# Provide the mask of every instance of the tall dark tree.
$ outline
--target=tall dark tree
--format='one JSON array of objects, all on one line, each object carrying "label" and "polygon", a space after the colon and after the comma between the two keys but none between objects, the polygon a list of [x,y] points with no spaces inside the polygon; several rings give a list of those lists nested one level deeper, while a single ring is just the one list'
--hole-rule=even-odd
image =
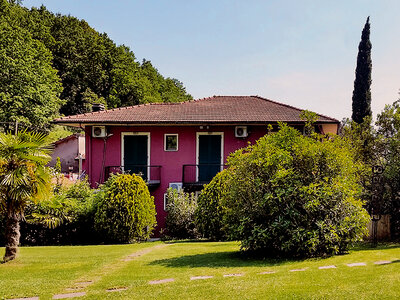
[{"label": "tall dark tree", "polygon": [[356,77],[354,83],[354,88],[352,100],[352,120],[359,124],[363,122],[364,118],[372,115],[371,106],[371,93],[370,89],[371,83],[371,72],[372,68],[371,51],[372,46],[370,40],[370,28],[369,17],[368,17],[362,33],[357,60],[357,65],[355,73]]}]

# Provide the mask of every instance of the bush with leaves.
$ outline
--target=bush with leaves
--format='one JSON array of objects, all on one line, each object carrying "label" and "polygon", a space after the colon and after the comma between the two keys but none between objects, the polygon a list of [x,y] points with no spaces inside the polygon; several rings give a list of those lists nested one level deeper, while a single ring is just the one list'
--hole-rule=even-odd
[{"label": "bush with leaves", "polygon": [[95,226],[99,233],[103,233],[108,242],[121,242],[126,243],[148,239],[156,224],[154,198],[150,194],[145,182],[141,177],[134,174],[118,174],[110,177],[105,184],[101,186],[100,191],[97,195],[97,210],[95,216]]},{"label": "bush with leaves", "polygon": [[56,185],[55,194],[49,200],[38,203],[29,203],[25,216],[26,222],[22,224],[22,239],[20,243],[34,245],[65,244],[82,244],[93,243],[97,241],[94,229],[94,191],[91,189],[86,179],[75,183],[69,186]]},{"label": "bush with leaves", "polygon": [[261,138],[255,144],[236,152],[227,159],[233,176],[226,181],[230,189],[229,195],[223,199],[225,208],[224,221],[228,229],[230,238],[240,240],[242,250],[260,251],[266,255],[300,257],[308,257],[335,254],[345,252],[351,243],[361,240],[365,233],[369,217],[359,197],[362,189],[357,174],[361,165],[354,162],[354,155],[344,140],[337,137],[322,141],[303,136],[296,130],[281,124],[280,131]]},{"label": "bush with leaves", "polygon": [[380,206],[381,213],[386,214],[391,214],[391,230],[392,238],[396,240],[400,238],[400,99],[391,105],[386,105],[383,111],[378,115],[376,124],[377,130],[377,136],[376,140],[378,145],[380,146],[377,151],[379,156],[375,163],[384,167],[382,184],[383,188]]},{"label": "bush with leaves", "polygon": [[196,226],[201,234],[205,237],[212,240],[222,240],[226,239],[226,234],[223,219],[224,214],[223,199],[229,192],[229,185],[227,184],[230,177],[230,170],[226,169],[219,173],[212,179],[210,183],[205,186],[197,201],[197,208],[195,214],[195,218]]},{"label": "bush with leaves", "polygon": [[195,212],[197,205],[196,196],[192,193],[187,193],[182,190],[178,191],[170,188],[167,192],[167,202],[166,209],[167,213],[166,222],[166,235],[170,238],[182,239],[189,238],[194,238],[198,237],[198,233],[196,228],[194,219]]}]

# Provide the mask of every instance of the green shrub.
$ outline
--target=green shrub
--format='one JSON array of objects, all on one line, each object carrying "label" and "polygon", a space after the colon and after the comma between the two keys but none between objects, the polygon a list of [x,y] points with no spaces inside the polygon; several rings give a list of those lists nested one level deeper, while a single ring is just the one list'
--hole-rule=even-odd
[{"label": "green shrub", "polygon": [[338,137],[323,141],[303,136],[296,130],[282,124],[280,131],[261,138],[256,144],[236,152],[227,159],[233,176],[226,183],[230,191],[228,196],[224,198],[222,205],[225,206],[224,221],[229,231],[230,238],[240,240],[242,250],[262,251],[264,254],[278,256],[299,256],[303,257],[329,255],[344,252],[351,243],[363,239],[369,219],[367,212],[361,207],[363,203],[359,197],[361,189],[357,175],[360,165],[354,163],[353,154],[344,141]]},{"label": "green shrub", "polygon": [[43,201],[36,204],[32,202],[29,206],[28,212],[26,214],[26,222],[34,224],[41,224],[49,228],[55,228],[65,223],[77,221],[81,217],[86,217],[89,212],[93,207],[93,192],[91,189],[87,180],[83,180],[66,187],[61,187],[53,197],[46,201]]},{"label": "green shrub", "polygon": [[[378,153],[379,160],[374,163],[377,165],[384,165],[384,170],[382,176],[383,181],[379,189],[381,193],[380,201],[374,205],[376,210],[382,214],[391,214],[391,235],[394,240],[400,240],[400,99],[391,105],[386,105],[384,109],[377,117],[376,127],[377,129],[377,138],[379,147],[376,152]],[[377,188],[376,184],[374,187]]]},{"label": "green shrub", "polygon": [[196,238],[198,235],[194,220],[194,216],[197,205],[196,196],[192,193],[186,193],[183,191],[178,191],[170,188],[167,192],[167,202],[166,209],[167,213],[166,222],[166,235],[170,238],[182,239],[189,238]]},{"label": "green shrub", "polygon": [[127,174],[119,174],[113,176],[102,186],[100,191],[97,196],[97,210],[95,216],[95,226],[98,231],[103,234],[108,241],[115,242],[130,242],[138,240],[145,240],[149,237],[156,224],[154,199],[150,194],[147,185],[140,176]]},{"label": "green shrub", "polygon": [[56,185],[55,193],[50,199],[36,203],[30,202],[26,208],[25,217],[25,222],[21,224],[22,231],[21,244],[38,245],[63,244],[83,244],[96,242],[94,227],[94,193],[86,179],[77,182],[69,186]]},{"label": "green shrub", "polygon": [[229,186],[227,183],[230,176],[230,171],[227,168],[219,173],[212,179],[210,183],[205,186],[197,201],[197,207],[195,215],[196,226],[201,234],[205,237],[212,240],[222,240],[226,239],[226,234],[223,221],[224,212],[224,208],[222,204],[224,198],[229,192]]}]

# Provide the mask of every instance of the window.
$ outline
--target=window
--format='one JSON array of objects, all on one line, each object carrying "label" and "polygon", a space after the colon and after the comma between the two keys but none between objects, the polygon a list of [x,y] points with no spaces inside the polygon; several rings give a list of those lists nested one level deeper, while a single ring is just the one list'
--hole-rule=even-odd
[{"label": "window", "polygon": [[178,134],[165,134],[164,137],[164,151],[178,151]]}]

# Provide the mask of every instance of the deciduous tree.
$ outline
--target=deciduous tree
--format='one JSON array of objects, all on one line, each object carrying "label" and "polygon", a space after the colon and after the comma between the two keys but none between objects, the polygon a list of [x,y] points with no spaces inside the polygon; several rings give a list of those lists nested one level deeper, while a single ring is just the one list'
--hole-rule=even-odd
[{"label": "deciduous tree", "polygon": [[17,121],[23,123],[27,126],[39,129],[45,129],[51,120],[58,116],[58,111],[63,102],[58,96],[61,91],[61,84],[56,71],[51,65],[52,57],[51,53],[40,41],[33,39],[29,31],[20,27],[15,20],[15,11],[13,12],[5,0],[0,0],[0,9],[1,13],[0,20],[0,122],[13,122]]}]

